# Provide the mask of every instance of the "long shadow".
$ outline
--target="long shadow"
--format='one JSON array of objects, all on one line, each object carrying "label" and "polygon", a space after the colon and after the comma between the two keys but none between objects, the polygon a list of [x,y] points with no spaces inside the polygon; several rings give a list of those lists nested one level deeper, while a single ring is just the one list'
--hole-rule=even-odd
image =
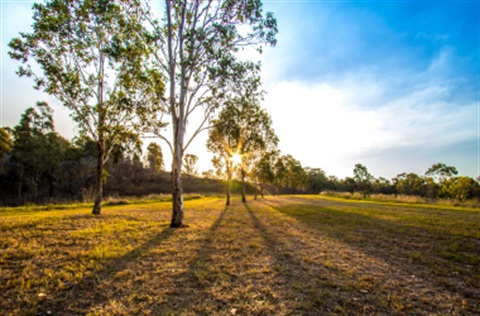
[{"label": "long shadow", "polygon": [[93,305],[100,305],[110,299],[108,295],[100,289],[100,285],[105,281],[110,280],[116,273],[126,269],[131,264],[136,261],[140,260],[142,255],[149,252],[149,250],[159,246],[172,236],[175,230],[167,226],[162,231],[146,242],[122,256],[103,262],[104,268],[87,277],[83,278],[80,282],[74,284],[62,291],[53,293],[54,297],[43,301],[39,304],[37,311],[37,315],[62,315],[83,314]]},{"label": "long shadow", "polygon": [[[474,301],[480,299],[480,289],[473,286],[468,287],[466,279],[475,275],[480,265],[468,261],[468,255],[465,259],[460,257],[450,258],[442,256],[450,243],[455,240],[459,241],[458,247],[473,256],[479,255],[479,250],[475,245],[475,240],[451,235],[447,232],[441,233],[434,229],[430,230],[396,222],[382,219],[323,206],[298,203],[292,203],[297,207],[280,207],[269,201],[261,201],[266,205],[274,210],[300,221],[312,229],[335,240],[339,240],[357,250],[379,259],[401,270],[423,277],[427,280],[433,281],[439,288],[443,288],[453,294],[460,293],[467,299]],[[451,279],[457,279],[457,282],[446,283],[438,278],[431,278],[432,274]],[[464,269],[456,276],[452,276],[451,268],[460,268]],[[443,267],[443,271],[438,267]]]},{"label": "long shadow", "polygon": [[[319,204],[300,203],[301,201],[289,204],[290,207],[279,207],[270,202],[262,202],[269,206],[284,214],[306,223],[311,227],[331,234],[347,240],[360,237],[364,242],[376,244],[381,247],[381,239],[387,237],[388,241],[394,241],[397,246],[401,246],[402,249],[413,250],[423,242],[425,247],[425,241],[429,243],[428,247],[429,251],[439,252],[443,250],[442,247],[446,247],[456,240],[460,243],[455,251],[460,252],[464,252],[473,255],[480,255],[480,243],[478,239],[468,236],[466,237],[456,232],[438,228],[430,224],[428,228],[423,225],[416,225],[412,223],[403,223],[398,221],[378,218],[368,215],[361,214],[347,210],[341,210],[344,206],[343,203],[337,203],[335,209],[333,204],[328,204],[329,207]],[[476,265],[470,261],[469,258],[464,258],[460,257],[454,258],[456,264]],[[363,233],[374,233],[377,235],[362,236]],[[419,245],[414,243],[419,241]],[[432,242],[437,242],[433,246]],[[330,228],[327,230],[322,228]]]},{"label": "long shadow", "polygon": [[[346,242],[353,243],[358,246],[375,246],[375,254],[378,250],[391,251],[394,255],[399,250],[404,254],[410,252],[426,250],[432,255],[439,254],[453,242],[458,240],[459,244],[455,251],[467,254],[463,257],[450,258],[453,263],[467,265],[479,265],[472,261],[468,255],[480,255],[479,240],[472,237],[465,237],[453,232],[443,230],[433,227],[416,226],[410,223],[403,223],[386,219],[377,218],[373,216],[365,215],[338,208],[328,207],[317,204],[312,204],[297,202],[288,205],[294,207],[280,207],[270,202],[261,202],[281,213],[297,219],[305,223],[310,227],[328,234],[332,237],[339,238]],[[386,248],[385,241],[390,242]],[[340,202],[337,206],[344,207]]]},{"label": "long shadow", "polygon": [[[444,235],[446,226],[441,226],[437,227],[433,225],[431,221],[433,217],[441,221],[446,221],[445,216],[450,217],[453,213],[458,220],[452,222],[458,226],[448,225],[450,229],[449,234],[452,237],[464,237],[466,236],[461,225],[465,222],[476,222],[478,230],[480,227],[480,223],[478,220],[478,213],[472,210],[450,209],[443,209],[432,206],[396,204],[380,202],[356,201],[314,200],[307,199],[297,196],[290,196],[287,200],[293,204],[315,206],[325,208],[343,208],[350,207],[357,210],[367,210],[377,214],[388,215],[397,215],[399,214],[412,216],[416,220],[405,218],[405,226],[410,226],[419,229],[425,230],[433,234]],[[477,229],[471,227],[467,234],[467,236]]]},{"label": "long shadow", "polygon": [[[176,314],[181,314],[181,312],[193,312],[189,307],[197,301],[210,299],[208,296],[207,290],[212,280],[200,281],[197,273],[206,269],[208,265],[213,263],[212,254],[213,253],[212,246],[216,235],[224,220],[228,210],[228,206],[226,206],[212,225],[205,234],[202,241],[199,246],[199,249],[195,256],[189,263],[185,272],[176,277],[174,285],[175,288],[165,301],[158,305],[151,308],[154,315],[172,314],[172,310]],[[222,306],[223,302],[212,302]]]},{"label": "long shadow", "polygon": [[[306,268],[309,272],[298,274],[298,278],[304,281],[308,290],[303,292],[305,298],[303,306],[309,306],[306,311],[300,310],[301,314],[330,314],[334,311],[340,311],[340,314],[358,315],[371,313],[384,315],[397,314],[398,310],[389,303],[391,297],[380,289],[371,294],[361,289],[358,277],[363,278],[363,274],[354,277],[349,270],[348,264],[335,268],[329,265],[326,270],[320,262],[315,263],[311,262]],[[432,297],[434,304],[424,302],[416,299],[412,301],[408,293],[405,297],[401,296],[397,298],[406,309],[402,312],[409,315],[442,314],[452,312],[454,308],[451,304],[458,304],[458,301],[449,300],[447,304],[440,302],[436,296]],[[256,219],[254,213],[250,211],[254,221],[265,236],[266,242],[276,247],[282,245],[272,237],[273,231],[277,237],[282,235],[294,244],[298,242],[302,243],[302,239],[296,234],[291,236],[286,232],[273,226],[271,232]],[[478,305],[475,305],[475,300],[471,300],[468,306],[457,306],[452,314],[459,314],[472,315],[478,313]],[[306,244],[297,246],[290,246],[295,256],[301,256],[306,247],[313,247]],[[293,270],[298,267],[298,260],[289,259],[285,262],[293,265]],[[453,297],[455,293],[451,292],[445,297]],[[401,265],[393,270],[402,270]],[[417,292],[411,292],[412,295],[421,295]],[[332,252],[338,250],[333,247]],[[413,290],[407,287],[407,291]],[[355,245],[350,248],[355,249]]]},{"label": "long shadow", "polygon": [[[245,203],[245,207],[255,227],[260,233],[271,257],[274,258],[276,269],[278,272],[277,282],[281,284],[289,297],[284,298],[296,304],[290,313],[294,314],[309,315],[324,315],[332,312],[332,310],[339,306],[347,307],[352,305],[349,299],[337,291],[333,292],[328,288],[334,286],[334,281],[328,281],[329,285],[325,288],[325,276],[321,275],[322,271],[318,269],[315,273],[307,270],[300,260],[295,254],[295,250],[275,237],[273,232],[262,223],[249,206]],[[276,231],[275,234],[282,234],[287,238],[291,237],[287,233]]]}]

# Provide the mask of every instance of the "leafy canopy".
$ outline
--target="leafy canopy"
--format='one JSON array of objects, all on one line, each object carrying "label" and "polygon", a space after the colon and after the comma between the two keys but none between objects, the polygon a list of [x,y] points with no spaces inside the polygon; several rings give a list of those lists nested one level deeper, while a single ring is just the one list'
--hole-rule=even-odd
[{"label": "leafy canopy", "polygon": [[[33,8],[34,13],[33,33],[22,33],[8,44],[11,49],[10,56],[22,63],[18,70],[19,75],[33,78],[37,89],[41,89],[59,99],[71,112],[71,116],[77,123],[81,131],[96,141],[104,141],[109,138],[111,144],[117,144],[126,139],[124,135],[135,133],[139,126],[139,118],[143,118],[153,110],[163,96],[164,86],[158,71],[149,68],[148,57],[151,49],[142,37],[144,16],[140,1],[112,0],[91,1],[53,0],[44,4],[34,3]],[[34,70],[32,60],[40,67],[40,71]]]}]

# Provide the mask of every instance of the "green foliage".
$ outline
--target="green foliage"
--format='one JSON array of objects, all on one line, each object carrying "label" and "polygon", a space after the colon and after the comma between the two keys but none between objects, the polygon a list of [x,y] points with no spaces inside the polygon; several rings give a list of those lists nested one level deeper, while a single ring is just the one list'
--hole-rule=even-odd
[{"label": "green foliage", "polygon": [[446,198],[450,198],[455,199],[462,201],[469,199],[480,196],[480,188],[479,183],[472,179],[472,178],[460,176],[444,180],[442,184],[439,192],[439,196]]},{"label": "green foliage", "polygon": [[[22,33],[20,37],[12,39],[9,45],[12,49],[9,53],[11,57],[22,62],[18,72],[20,76],[32,77],[35,81],[36,87],[58,98],[71,112],[72,118],[78,123],[81,130],[98,142],[103,134],[114,144],[114,135],[133,130],[127,129],[125,123],[135,119],[133,115],[142,113],[152,107],[151,100],[156,101],[160,97],[159,93],[155,96],[151,89],[162,92],[162,82],[148,80],[146,70],[148,54],[148,48],[139,35],[144,14],[138,1],[49,1],[44,4],[33,4],[34,22],[32,34]],[[41,74],[34,72],[31,59],[41,67]]]},{"label": "green foliage", "polygon": [[251,162],[259,158],[260,154],[265,151],[274,148],[278,142],[278,139],[273,131],[271,119],[267,112],[261,108],[257,102],[251,102],[247,100],[239,98],[229,103],[222,109],[217,119],[213,121],[213,126],[207,147],[213,152],[221,154],[224,157],[231,158],[233,154],[242,155],[242,165],[246,168],[251,165]]},{"label": "green foliage", "polygon": [[371,192],[372,188],[372,182],[374,178],[368,171],[368,170],[364,165],[360,164],[356,164],[354,170],[353,170],[356,189],[360,192],[365,196],[369,194]]},{"label": "green foliage", "polygon": [[264,187],[269,184],[274,184],[275,180],[275,172],[274,165],[275,167],[275,162],[278,158],[279,152],[276,150],[271,150],[263,153],[260,158],[257,162],[254,168],[254,173],[259,182],[261,193],[263,196]]},{"label": "green foliage", "polygon": [[152,142],[148,145],[147,150],[147,160],[149,164],[149,168],[158,173],[159,172],[163,169],[164,165],[163,153],[161,147],[156,143]]},{"label": "green foliage", "polygon": [[[234,97],[220,112],[218,118],[213,121],[213,127],[210,131],[207,144],[207,148],[216,155],[213,161],[219,173],[225,174],[227,185],[227,201],[228,199],[228,190],[234,171],[238,170],[244,183],[247,174],[252,173],[253,179],[257,176],[255,173],[255,166],[264,152],[271,150],[277,146],[278,139],[273,130],[271,119],[267,112],[261,108],[256,97],[253,95],[241,94]],[[241,161],[234,161],[238,157]]]},{"label": "green foliage", "polygon": [[198,161],[198,156],[197,156],[193,154],[186,154],[184,157],[184,161],[185,173],[189,175],[194,176],[198,174],[198,172],[196,166],[195,166]]},{"label": "green foliage", "polygon": [[391,194],[395,193],[394,187],[392,185],[391,181],[385,178],[382,177],[378,177],[380,178],[374,180],[372,184],[372,188],[373,192],[376,192],[380,194]]},{"label": "green foliage", "polygon": [[420,196],[426,194],[425,185],[426,183],[424,178],[422,178],[416,174],[412,173],[407,174],[403,173],[398,175],[393,180],[393,182],[398,192],[398,193],[408,195],[418,195]]},{"label": "green foliage", "polygon": [[68,142],[56,133],[55,134],[52,116],[52,110],[46,103],[38,102],[36,108],[28,108],[22,115],[20,122],[14,129],[15,139],[13,145],[11,162],[16,166],[15,170],[18,176],[18,195],[21,196],[23,188],[29,188],[31,191],[31,198],[34,203],[36,199],[38,187],[43,177],[48,179],[50,187],[57,176],[58,171],[62,162],[65,150]]},{"label": "green foliage", "polygon": [[10,130],[4,127],[0,128],[0,174],[3,173],[4,169],[4,162],[6,158],[11,152],[13,148],[13,143]]},{"label": "green foliage", "polygon": [[456,167],[452,166],[447,166],[446,164],[440,163],[436,163],[431,166],[425,173],[426,176],[430,176],[435,178],[437,181],[442,182],[453,177],[454,176],[458,174]]},{"label": "green foliage", "polygon": [[[12,148],[9,154],[4,159],[5,170],[0,175],[0,189],[1,205],[15,205],[35,202],[41,203],[70,200],[92,200],[96,168],[97,143],[84,134],[79,135],[72,143],[55,132],[52,117],[52,111],[46,103],[41,103],[35,108],[30,108],[25,111],[19,123],[11,132],[13,136]],[[152,193],[139,185],[139,180],[148,182],[153,177],[161,177],[145,170],[142,165],[131,152],[132,149],[125,146],[116,146],[112,152],[113,159],[108,161],[102,174],[102,182],[106,181],[108,176],[107,193],[114,194],[140,194],[137,192]]]},{"label": "green foliage", "polygon": [[[97,164],[97,180],[95,213],[99,214],[102,192],[102,176],[104,165],[115,147],[136,138],[138,132],[143,128],[144,120],[149,114],[158,110],[159,101],[163,96],[163,83],[156,72],[148,69],[151,47],[142,37],[145,14],[141,7],[141,2],[136,0],[127,1],[117,0],[93,1],[62,1],[53,0],[33,5],[34,16],[33,33],[23,33],[10,41],[10,56],[22,63],[17,73],[34,79],[36,88],[41,89],[59,99],[70,111],[72,117],[77,123],[81,131],[95,141],[98,153]],[[40,66],[41,72],[35,72],[32,67],[32,61]]]},{"label": "green foliage", "polygon": [[307,184],[308,193],[320,193],[320,192],[329,188],[329,180],[324,170],[323,170],[319,168],[307,168],[309,167],[305,168],[305,172],[307,173],[307,179],[308,186]]},{"label": "green foliage", "polygon": [[305,189],[308,179],[308,175],[302,167],[299,161],[294,158],[290,155],[281,155],[276,161],[274,166],[275,174],[275,179],[274,183],[278,191],[285,193],[295,193],[300,192]]}]

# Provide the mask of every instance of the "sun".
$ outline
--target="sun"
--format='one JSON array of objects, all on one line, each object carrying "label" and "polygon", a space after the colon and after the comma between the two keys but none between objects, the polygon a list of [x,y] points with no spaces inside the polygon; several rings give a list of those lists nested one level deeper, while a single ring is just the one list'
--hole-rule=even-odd
[{"label": "sun", "polygon": [[236,153],[232,153],[231,160],[234,164],[240,164],[242,161],[242,155]]}]

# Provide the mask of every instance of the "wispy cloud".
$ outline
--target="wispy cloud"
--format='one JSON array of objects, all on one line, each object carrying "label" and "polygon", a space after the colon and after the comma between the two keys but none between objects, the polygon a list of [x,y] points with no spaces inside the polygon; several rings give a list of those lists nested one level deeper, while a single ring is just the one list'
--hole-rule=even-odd
[{"label": "wispy cloud", "polygon": [[[409,71],[390,73],[368,71],[348,74],[331,81],[306,82],[300,81],[283,81],[270,83],[265,104],[272,114],[275,128],[281,140],[281,149],[295,155],[306,165],[325,168],[329,174],[350,175],[353,164],[364,158],[372,160],[374,153],[385,155],[391,152],[390,159],[395,160],[395,156],[403,160],[408,154],[413,158],[420,147],[424,151],[438,151],[443,148],[470,141],[477,137],[477,103],[473,101],[462,103],[451,97],[457,85],[446,79],[442,69],[451,65],[451,58],[446,52],[433,59],[423,72],[410,73]],[[405,170],[393,170],[383,176],[390,177]],[[392,155],[401,148],[404,155]],[[383,164],[396,164],[394,160]],[[462,165],[461,159],[457,159],[456,163]]]},{"label": "wispy cloud", "polygon": [[[280,137],[282,150],[299,158],[304,165],[323,168],[330,174],[342,176],[351,175],[354,164],[360,162],[388,177],[404,171],[423,172],[426,167],[438,161],[454,164],[465,174],[475,176],[477,158],[472,147],[478,137],[478,94],[477,87],[479,60],[477,48],[478,34],[472,34],[472,22],[478,23],[478,18],[468,5],[449,6],[444,4],[386,4],[382,5],[323,3],[295,4],[277,7],[281,33],[278,47],[267,52],[263,59],[265,74],[265,87],[268,92],[265,103],[273,118],[276,130]],[[450,19],[463,14],[465,18],[456,22]],[[282,24],[286,29],[282,34]]]}]

